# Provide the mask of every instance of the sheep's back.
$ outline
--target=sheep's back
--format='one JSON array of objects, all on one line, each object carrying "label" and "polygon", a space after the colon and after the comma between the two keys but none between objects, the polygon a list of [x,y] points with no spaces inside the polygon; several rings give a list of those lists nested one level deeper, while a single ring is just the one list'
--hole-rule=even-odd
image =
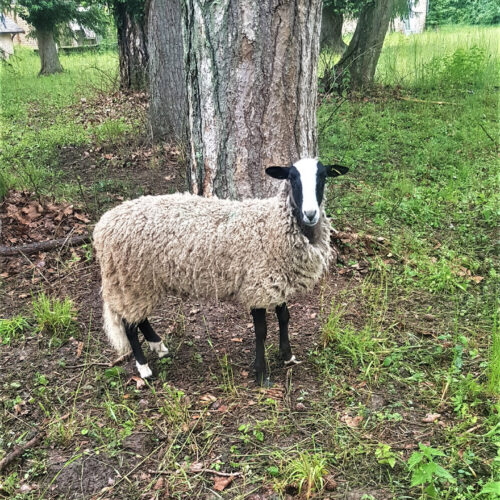
[{"label": "sheep's back", "polygon": [[103,282],[103,298],[120,314],[135,308],[149,309],[149,303],[155,304],[163,292],[221,299],[236,299],[248,306],[250,292],[242,293],[242,284],[252,282],[252,287],[262,273],[269,275],[269,264],[275,261],[279,267],[279,256],[283,251],[282,245],[277,242],[284,237],[283,214],[278,199],[237,201],[209,199],[187,194],[177,194],[153,197],[147,196],[124,203],[104,214],[94,230],[94,244],[101,267]]}]

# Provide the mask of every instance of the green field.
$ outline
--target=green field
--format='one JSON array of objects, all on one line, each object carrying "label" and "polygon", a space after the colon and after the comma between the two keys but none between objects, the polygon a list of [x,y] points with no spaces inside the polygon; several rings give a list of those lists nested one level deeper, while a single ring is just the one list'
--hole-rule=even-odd
[{"label": "green field", "polygon": [[[285,375],[278,370],[276,392],[260,392],[245,380],[252,354],[241,350],[252,345],[252,334],[226,351],[217,351],[215,319],[198,319],[199,306],[174,303],[162,311],[175,325],[163,324],[172,334],[173,349],[192,368],[193,386],[177,375],[170,359],[160,361],[161,376],[145,389],[129,379],[128,368],[99,366],[113,357],[94,319],[94,305],[100,301],[90,246],[43,260],[31,259],[29,267],[0,274],[0,290],[9,306],[0,306],[0,460],[16,445],[31,439],[34,424],[45,431],[41,443],[0,473],[0,498],[65,498],[63,481],[72,484],[75,464],[95,461],[120,479],[74,498],[160,498],[164,491],[175,498],[248,498],[249,494],[326,498],[406,498],[483,499],[500,497],[500,363],[498,233],[500,198],[499,140],[500,28],[460,27],[406,37],[388,34],[378,67],[376,89],[363,95],[321,96],[318,112],[320,159],[350,166],[350,172],[327,189],[327,207],[335,228],[341,232],[339,274],[321,287],[309,310],[296,303],[291,316],[303,314],[316,329],[305,339],[304,364]],[[64,73],[38,79],[38,58],[29,51],[20,51],[0,68],[1,94],[0,197],[10,190],[28,190],[32,199],[74,204],[94,222],[107,207],[152,189],[144,179],[166,178],[161,165],[166,153],[149,143],[142,100],[118,92],[116,53],[110,52],[61,56]],[[202,462],[205,469],[237,473],[232,484],[219,493],[213,493],[213,477],[192,467]],[[152,444],[140,459],[130,448],[130,437],[145,436]],[[21,371],[11,359],[30,353]],[[230,313],[223,309],[220,321],[232,328]],[[272,359],[278,346],[270,338],[268,354]],[[188,329],[200,334],[201,340],[185,334]],[[301,334],[292,343],[301,345]]]}]

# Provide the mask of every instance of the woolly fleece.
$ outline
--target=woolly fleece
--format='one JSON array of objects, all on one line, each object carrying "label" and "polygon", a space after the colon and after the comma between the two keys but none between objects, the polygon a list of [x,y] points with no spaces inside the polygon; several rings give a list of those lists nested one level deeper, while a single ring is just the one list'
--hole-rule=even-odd
[{"label": "woolly fleece", "polygon": [[187,193],[157,196],[147,196],[125,202],[104,214],[94,229],[93,237],[97,258],[101,267],[103,299],[109,313],[116,314],[131,323],[137,323],[146,318],[165,293],[238,301],[249,310],[256,308],[269,309],[288,301],[295,293],[311,289],[327,270],[331,255],[330,242],[330,225],[322,207],[318,239],[314,245],[303,235],[292,212],[288,195],[289,183],[285,182],[279,194],[273,198],[236,201],[201,197]]}]

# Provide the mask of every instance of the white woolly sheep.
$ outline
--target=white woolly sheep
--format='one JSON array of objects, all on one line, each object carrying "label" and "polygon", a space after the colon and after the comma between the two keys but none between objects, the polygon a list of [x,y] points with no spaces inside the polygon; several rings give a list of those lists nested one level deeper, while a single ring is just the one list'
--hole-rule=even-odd
[{"label": "white woolly sheep", "polygon": [[278,196],[265,199],[250,199],[239,201],[205,198],[185,193],[159,196],[146,196],[123,203],[104,214],[94,229],[93,238],[102,278],[103,312],[104,328],[110,341],[119,353],[126,353],[131,346],[141,378],[152,375],[138,340],[138,328],[161,358],[169,352],[147,320],[154,307],[165,293],[237,301],[249,310],[253,317],[256,339],[255,371],[258,383],[267,382],[264,343],[267,334],[266,309],[275,308],[279,323],[281,358],[288,364],[295,362],[288,338],[289,313],[286,303],[295,293],[311,289],[327,270],[331,253],[330,244],[330,226],[322,205],[326,176],[334,177],[346,173],[348,168],[337,165],[323,165],[315,159],[303,159],[288,167],[268,167],[265,172],[272,177],[286,180]]}]

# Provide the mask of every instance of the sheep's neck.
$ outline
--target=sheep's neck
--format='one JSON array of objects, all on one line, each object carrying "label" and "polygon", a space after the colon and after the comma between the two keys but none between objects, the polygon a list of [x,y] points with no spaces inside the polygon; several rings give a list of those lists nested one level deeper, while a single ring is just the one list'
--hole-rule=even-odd
[{"label": "sheep's neck", "polygon": [[302,217],[298,209],[295,206],[293,210],[293,215],[298,226],[303,235],[308,238],[309,243],[313,245],[318,242],[321,232],[322,216],[315,226],[309,226],[303,223]]}]

